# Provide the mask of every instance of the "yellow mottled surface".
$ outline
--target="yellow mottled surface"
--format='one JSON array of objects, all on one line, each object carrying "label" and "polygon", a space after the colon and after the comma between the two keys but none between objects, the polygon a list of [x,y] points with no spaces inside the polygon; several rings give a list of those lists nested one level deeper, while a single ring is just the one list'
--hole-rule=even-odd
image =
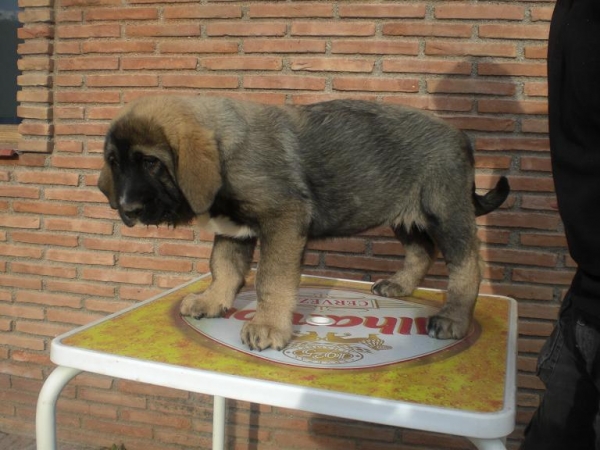
[{"label": "yellow mottled surface", "polygon": [[[187,293],[205,290],[211,280],[207,277],[176,291],[63,339],[63,345],[134,358],[276,382],[337,391],[352,394],[481,412],[496,412],[502,410],[504,403],[505,364],[507,356],[508,322],[511,303],[502,297],[479,296],[475,316],[482,330],[473,344],[456,353],[439,361],[428,359],[419,363],[400,363],[374,369],[343,370],[307,369],[269,362],[222,346],[194,331],[180,317],[178,311],[179,302]],[[371,286],[365,283],[303,276],[302,286],[339,288],[368,292]],[[442,304],[444,294],[438,291],[417,290],[409,301]],[[252,286],[253,280],[249,279],[247,285]]]}]

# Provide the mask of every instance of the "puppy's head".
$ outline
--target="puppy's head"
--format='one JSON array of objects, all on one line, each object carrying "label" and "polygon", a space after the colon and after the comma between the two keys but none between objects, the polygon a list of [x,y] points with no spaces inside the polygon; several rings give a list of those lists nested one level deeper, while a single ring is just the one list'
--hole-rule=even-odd
[{"label": "puppy's head", "polygon": [[117,209],[123,222],[130,227],[139,222],[149,225],[167,224],[176,225],[191,221],[195,215],[206,212],[210,207],[221,184],[219,157],[213,133],[204,128],[189,106],[182,99],[164,96],[143,98],[127,106],[111,124],[105,140],[104,153],[105,162],[98,181],[98,187],[107,197],[112,208]]}]

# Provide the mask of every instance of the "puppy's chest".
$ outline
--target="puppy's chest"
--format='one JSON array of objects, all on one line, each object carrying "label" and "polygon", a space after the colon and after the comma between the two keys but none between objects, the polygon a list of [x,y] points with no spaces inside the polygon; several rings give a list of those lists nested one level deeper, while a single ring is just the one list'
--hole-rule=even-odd
[{"label": "puppy's chest", "polygon": [[202,214],[197,217],[198,223],[204,229],[215,234],[241,239],[253,238],[257,236],[256,232],[246,225],[241,225],[235,222],[228,217],[223,215],[213,216],[209,214]]}]

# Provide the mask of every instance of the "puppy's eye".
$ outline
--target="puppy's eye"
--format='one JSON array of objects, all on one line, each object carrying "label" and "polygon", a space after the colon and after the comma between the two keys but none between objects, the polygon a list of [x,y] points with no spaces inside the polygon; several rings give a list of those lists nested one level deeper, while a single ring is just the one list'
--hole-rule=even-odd
[{"label": "puppy's eye", "polygon": [[112,167],[114,167],[119,163],[114,155],[115,154],[110,154],[106,159],[107,164]]},{"label": "puppy's eye", "polygon": [[144,156],[142,159],[142,163],[145,169],[148,170],[152,170],[157,168],[160,164],[160,160],[157,158],[150,156]]}]

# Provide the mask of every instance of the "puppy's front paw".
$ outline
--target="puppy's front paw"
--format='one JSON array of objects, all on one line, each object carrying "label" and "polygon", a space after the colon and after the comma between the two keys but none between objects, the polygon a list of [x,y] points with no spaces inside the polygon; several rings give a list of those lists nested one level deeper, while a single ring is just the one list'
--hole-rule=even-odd
[{"label": "puppy's front paw", "polygon": [[427,325],[428,335],[433,338],[442,339],[461,339],[465,337],[470,327],[470,321],[467,317],[459,320],[444,316],[443,313],[430,317]]},{"label": "puppy's front paw", "polygon": [[281,328],[266,324],[257,323],[249,322],[245,323],[241,331],[241,336],[242,342],[252,350],[257,350],[261,351],[270,347],[278,351],[283,349],[288,344],[291,339],[292,333],[291,323],[288,327]]},{"label": "puppy's front paw", "polygon": [[389,280],[380,280],[373,284],[371,290],[373,294],[385,297],[398,297],[409,296],[412,292],[400,285]]},{"label": "puppy's front paw", "polygon": [[190,316],[196,319],[200,319],[204,317],[212,318],[222,316],[228,309],[228,307],[206,295],[188,294],[182,301],[180,307],[180,313],[184,316]]}]

